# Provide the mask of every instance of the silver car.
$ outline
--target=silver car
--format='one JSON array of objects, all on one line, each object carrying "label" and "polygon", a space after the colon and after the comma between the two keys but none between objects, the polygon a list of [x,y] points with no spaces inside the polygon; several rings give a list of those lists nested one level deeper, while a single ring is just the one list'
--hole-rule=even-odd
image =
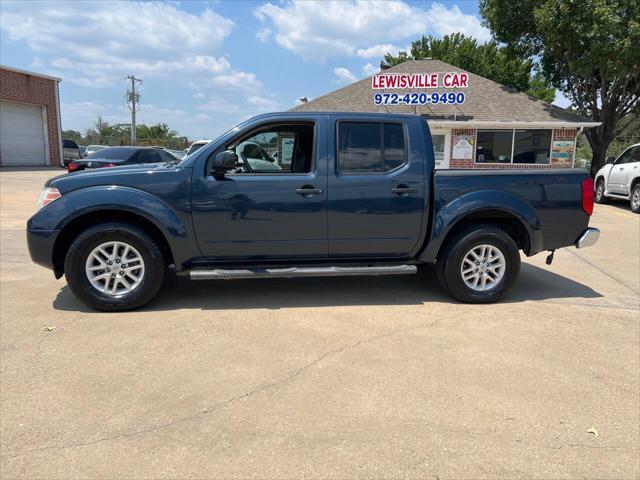
[{"label": "silver car", "polygon": [[63,139],[63,162],[65,167],[72,161],[77,160],[81,158],[80,150],[78,146],[75,141],[67,139]]}]

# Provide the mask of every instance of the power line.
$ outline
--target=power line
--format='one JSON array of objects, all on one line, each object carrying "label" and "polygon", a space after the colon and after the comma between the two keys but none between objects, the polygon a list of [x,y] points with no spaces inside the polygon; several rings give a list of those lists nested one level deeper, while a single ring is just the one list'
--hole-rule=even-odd
[{"label": "power line", "polygon": [[139,110],[140,106],[140,94],[136,92],[136,83],[142,83],[142,80],[137,78],[133,75],[128,75],[125,79],[131,80],[131,87],[127,91],[126,97],[127,101],[127,105],[131,112],[131,146],[134,146],[136,142],[136,110]]}]

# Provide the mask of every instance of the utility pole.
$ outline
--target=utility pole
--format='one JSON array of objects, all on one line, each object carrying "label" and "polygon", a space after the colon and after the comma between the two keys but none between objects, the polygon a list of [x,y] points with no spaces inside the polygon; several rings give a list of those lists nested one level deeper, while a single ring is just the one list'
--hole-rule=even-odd
[{"label": "utility pole", "polygon": [[136,82],[142,83],[142,80],[137,78],[133,75],[128,75],[125,79],[131,80],[131,88],[127,90],[126,98],[127,100],[127,105],[131,112],[131,146],[134,146],[136,141],[136,110],[139,110],[140,94],[136,92]]}]

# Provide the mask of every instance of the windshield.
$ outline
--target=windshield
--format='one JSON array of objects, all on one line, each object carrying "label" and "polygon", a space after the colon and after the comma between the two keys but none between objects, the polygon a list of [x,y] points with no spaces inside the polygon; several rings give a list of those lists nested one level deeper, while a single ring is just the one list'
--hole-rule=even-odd
[{"label": "windshield", "polygon": [[91,145],[87,147],[86,148],[86,152],[89,153],[93,153],[100,150],[107,148],[108,147],[103,146]]}]

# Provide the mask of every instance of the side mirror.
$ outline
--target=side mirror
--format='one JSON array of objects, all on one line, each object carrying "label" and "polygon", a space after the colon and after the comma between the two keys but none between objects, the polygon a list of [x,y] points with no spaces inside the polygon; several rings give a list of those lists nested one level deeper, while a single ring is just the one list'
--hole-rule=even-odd
[{"label": "side mirror", "polygon": [[211,169],[214,176],[223,176],[226,171],[232,169],[236,166],[237,162],[237,156],[234,151],[230,150],[226,150],[216,154],[212,162]]},{"label": "side mirror", "polygon": [[609,164],[613,164],[615,160],[615,158],[616,157],[611,156],[607,157],[606,163]]}]

